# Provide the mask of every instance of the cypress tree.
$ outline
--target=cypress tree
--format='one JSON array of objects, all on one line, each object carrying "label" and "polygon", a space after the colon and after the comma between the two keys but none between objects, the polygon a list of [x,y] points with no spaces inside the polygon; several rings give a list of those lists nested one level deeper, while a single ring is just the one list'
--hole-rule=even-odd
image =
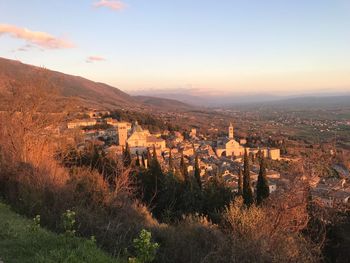
[{"label": "cypress tree", "polygon": [[131,154],[130,149],[128,143],[127,143],[125,148],[123,152],[123,162],[125,167],[129,167],[131,164]]},{"label": "cypress tree", "polygon": [[183,153],[181,157],[180,166],[181,172],[184,178],[185,182],[189,182],[189,177],[186,162],[185,164]]},{"label": "cypress tree", "polygon": [[257,154],[257,159],[258,163],[260,163],[263,156],[263,154],[261,150],[259,149],[258,153]]},{"label": "cypress tree", "polygon": [[137,150],[136,153],[137,157],[136,155],[136,161],[135,165],[138,167],[140,167],[140,163],[139,154]]},{"label": "cypress tree", "polygon": [[152,156],[149,148],[147,148],[147,168],[150,168],[151,160],[152,160]]},{"label": "cypress tree", "polygon": [[145,172],[144,180],[143,184],[144,184],[144,198],[148,204],[156,204],[158,200],[159,192],[163,191],[162,190],[162,182],[163,175],[162,170],[157,158],[157,154],[154,146],[153,151],[153,156],[151,153],[149,149],[148,150],[148,169],[146,173]]},{"label": "cypress tree", "polygon": [[163,175],[162,170],[158,160],[156,150],[154,145],[153,147],[153,156],[150,163],[150,169],[151,171],[157,179],[158,181]]},{"label": "cypress tree", "polygon": [[200,175],[200,171],[199,164],[198,155],[196,154],[195,160],[194,175],[196,181],[200,189],[202,189],[202,184]]},{"label": "cypress tree", "polygon": [[180,169],[176,168],[173,170],[175,170],[174,175],[175,177],[178,181],[183,182],[185,181],[185,178],[184,178],[182,173]]},{"label": "cypress tree", "polygon": [[170,148],[169,159],[169,171],[173,173],[174,171],[174,166],[172,156],[172,152]]},{"label": "cypress tree", "polygon": [[142,166],[145,167],[146,166],[144,154],[142,154],[142,160],[141,158],[142,164]]},{"label": "cypress tree", "polygon": [[260,166],[260,168],[257,185],[257,203],[260,204],[267,198],[269,197],[269,187],[267,178],[266,173],[266,166],[265,161],[263,156],[261,159]]},{"label": "cypress tree", "polygon": [[248,157],[247,150],[245,150],[244,158],[244,162],[243,181],[243,194],[244,204],[248,206],[248,207],[253,204],[254,200],[251,186],[250,175],[249,159]]},{"label": "cypress tree", "polygon": [[238,194],[241,195],[243,194],[243,177],[242,170],[240,167],[238,177]]}]

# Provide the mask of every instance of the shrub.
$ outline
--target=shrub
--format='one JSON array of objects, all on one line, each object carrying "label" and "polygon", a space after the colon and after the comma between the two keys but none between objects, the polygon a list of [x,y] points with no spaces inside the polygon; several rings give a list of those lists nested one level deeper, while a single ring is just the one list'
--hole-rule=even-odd
[{"label": "shrub", "polygon": [[[293,216],[294,212],[290,213],[278,210],[272,207],[257,207],[253,205],[249,208],[243,205],[243,201],[240,197],[237,201],[229,206],[225,213],[225,231],[230,237],[230,247],[223,248],[225,258],[222,262],[228,261],[233,262],[282,262],[286,261],[291,262],[317,262],[312,245],[304,238],[299,230],[295,230],[295,223],[300,224],[305,224],[300,221],[295,221],[300,215]],[[284,218],[286,214],[290,218]],[[301,213],[300,210],[294,213]]]},{"label": "shrub", "polygon": [[151,236],[152,238],[151,232],[147,231],[148,230],[143,229],[140,234],[139,237],[134,239],[133,242],[135,250],[135,257],[129,258],[129,263],[150,263],[154,261],[157,251],[159,247],[159,244],[151,241]]},{"label": "shrub", "polygon": [[76,232],[75,228],[75,224],[76,222],[75,217],[76,215],[74,211],[68,210],[62,215],[62,223],[64,231],[67,236],[74,236]]},{"label": "shrub", "polygon": [[227,242],[226,238],[217,225],[213,225],[206,217],[195,215],[186,216],[176,224],[170,225],[162,225],[156,228],[152,229],[155,239],[160,245],[157,255],[156,262],[167,263],[185,263],[189,262],[196,263],[205,262],[206,258],[217,253],[220,247]]}]

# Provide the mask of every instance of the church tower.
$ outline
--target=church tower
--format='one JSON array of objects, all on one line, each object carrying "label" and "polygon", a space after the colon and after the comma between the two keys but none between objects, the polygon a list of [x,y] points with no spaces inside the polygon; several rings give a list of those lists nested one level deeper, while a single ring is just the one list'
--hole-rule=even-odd
[{"label": "church tower", "polygon": [[232,124],[233,123],[230,123],[229,130],[229,138],[230,140],[234,139],[234,128]]},{"label": "church tower", "polygon": [[126,146],[127,136],[127,127],[126,123],[119,123],[117,128],[118,138],[118,144],[122,146]]}]

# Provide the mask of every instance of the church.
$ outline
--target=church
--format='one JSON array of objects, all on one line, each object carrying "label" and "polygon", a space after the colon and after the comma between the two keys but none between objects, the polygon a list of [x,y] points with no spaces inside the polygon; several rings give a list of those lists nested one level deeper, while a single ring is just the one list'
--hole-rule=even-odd
[{"label": "church", "polygon": [[[135,154],[136,152],[141,153],[147,151],[147,148],[153,148],[153,145],[160,152],[164,150],[166,147],[166,141],[153,135],[147,130],[142,129],[142,127],[138,124],[137,120],[133,125],[129,136],[128,137],[127,134],[122,135],[124,136],[118,135],[124,139],[124,143],[119,141],[119,145],[123,145],[122,143],[126,144],[127,143],[129,147],[132,154]],[[119,131],[125,133],[128,131],[124,130],[123,131]]]},{"label": "church", "polygon": [[229,130],[229,136],[225,138],[224,138],[217,142],[216,153],[218,157],[225,156],[230,156],[228,157],[234,156],[236,157],[245,155],[244,154],[245,150],[247,150],[247,153],[250,154],[256,155],[259,151],[267,158],[274,160],[278,160],[281,158],[280,155],[280,149],[276,148],[250,148],[242,146],[241,144],[234,139],[234,128],[232,124],[233,123],[230,123]]},{"label": "church", "polygon": [[228,138],[224,138],[223,140],[219,141],[216,149],[216,153],[218,157],[225,156],[239,156],[244,155],[244,152],[245,148],[238,143],[234,138],[234,128],[232,124],[233,123],[230,123],[229,130],[229,134]]}]

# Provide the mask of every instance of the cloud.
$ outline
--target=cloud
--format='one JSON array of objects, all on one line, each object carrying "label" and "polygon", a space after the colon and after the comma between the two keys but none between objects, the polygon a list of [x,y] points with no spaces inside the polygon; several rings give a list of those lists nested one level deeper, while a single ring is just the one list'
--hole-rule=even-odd
[{"label": "cloud", "polygon": [[97,2],[92,5],[97,8],[104,7],[111,9],[115,11],[119,11],[124,9],[126,8],[126,4],[121,1],[113,0],[101,0]]},{"label": "cloud", "polygon": [[95,62],[106,61],[106,59],[102,57],[98,56],[90,56],[86,59],[86,63],[91,63]]},{"label": "cloud", "polygon": [[21,47],[17,49],[17,51],[21,51],[24,52],[29,50],[23,47]]},{"label": "cloud", "polygon": [[45,49],[63,49],[72,48],[75,46],[71,42],[55,37],[45,32],[31,31],[25,28],[21,28],[13,25],[5,24],[0,24],[0,36],[7,34],[14,38],[22,39],[26,41],[31,44],[38,46]]}]

